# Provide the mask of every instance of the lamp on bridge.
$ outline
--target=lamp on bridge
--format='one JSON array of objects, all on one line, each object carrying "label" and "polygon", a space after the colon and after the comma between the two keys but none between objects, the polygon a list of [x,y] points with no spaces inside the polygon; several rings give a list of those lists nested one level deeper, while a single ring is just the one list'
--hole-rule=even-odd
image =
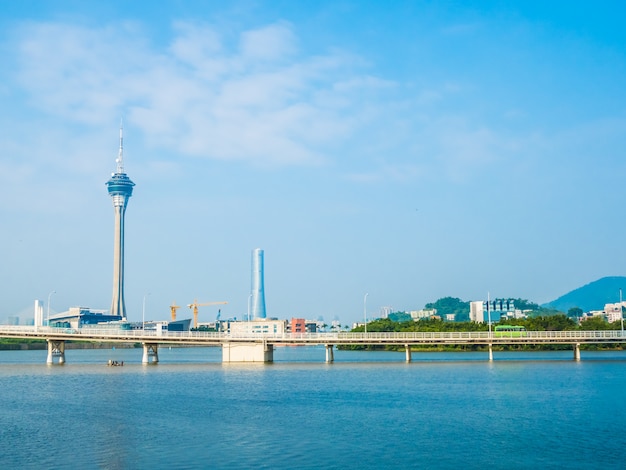
[{"label": "lamp on bridge", "polygon": [[620,286],[619,291],[619,316],[620,320],[622,323],[622,336],[624,336],[624,308],[622,305],[622,289]]},{"label": "lamp on bridge", "polygon": [[145,293],[143,297],[142,312],[142,330],[145,330],[145,312],[146,296],[150,295],[150,293]]},{"label": "lamp on bridge", "polygon": [[366,305],[368,294],[367,292],[364,297],[364,332],[367,333],[367,318],[366,309]]},{"label": "lamp on bridge", "polygon": [[47,303],[47,324],[48,328],[50,325],[49,321],[50,313],[50,300],[52,295],[56,293],[56,291],[54,290],[49,293]]}]

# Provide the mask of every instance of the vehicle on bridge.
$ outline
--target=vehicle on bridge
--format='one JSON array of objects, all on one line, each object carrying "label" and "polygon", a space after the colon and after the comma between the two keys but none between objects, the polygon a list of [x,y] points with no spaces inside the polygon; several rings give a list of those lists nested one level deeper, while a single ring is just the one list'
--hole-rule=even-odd
[{"label": "vehicle on bridge", "polygon": [[494,331],[494,337],[527,337],[527,332],[526,328],[522,326],[510,325],[496,325]]}]

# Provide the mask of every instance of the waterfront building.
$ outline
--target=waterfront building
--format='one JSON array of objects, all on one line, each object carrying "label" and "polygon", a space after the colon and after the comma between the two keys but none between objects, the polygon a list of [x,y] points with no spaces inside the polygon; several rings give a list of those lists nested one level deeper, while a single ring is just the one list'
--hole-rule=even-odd
[{"label": "waterfront building", "polygon": [[89,325],[95,325],[103,323],[120,321],[120,316],[107,314],[107,310],[98,310],[78,306],[80,307],[70,307],[68,311],[63,312],[50,316],[49,321],[49,326],[58,327],[69,327],[77,329]]},{"label": "waterfront building", "polygon": [[282,334],[286,332],[286,320],[268,319],[257,319],[252,321],[238,322],[229,322],[229,330],[230,334]]},{"label": "waterfront building", "polygon": [[484,322],[484,305],[483,301],[471,301],[470,304],[470,316],[469,314],[470,321],[480,323]]},{"label": "waterfront building", "polygon": [[606,315],[607,321],[610,323],[621,321],[623,317],[623,309],[625,305],[626,307],[626,302],[618,303],[611,303],[605,304],[603,313]]},{"label": "waterfront building", "polygon": [[520,311],[515,309],[514,301],[511,299],[495,299],[497,300],[483,301],[474,301],[470,302],[470,321],[481,323],[491,321],[491,323],[498,322],[501,317],[512,318],[519,318]]},{"label": "waterfront building", "polygon": [[292,318],[290,324],[290,332],[293,333],[305,333],[306,331],[306,320],[302,318]]},{"label": "waterfront building", "polygon": [[586,312],[581,319],[582,320],[583,319],[595,317],[602,317],[606,319],[606,314],[604,310],[591,310],[593,311]]},{"label": "waterfront building", "polygon": [[292,318],[288,325],[289,332],[294,333],[313,333],[317,332],[318,328],[318,323],[313,320],[308,320],[301,318]]},{"label": "waterfront building", "polygon": [[409,313],[413,321],[418,321],[422,319],[426,319],[434,317],[437,315],[437,309],[431,308],[433,309],[423,309],[416,311],[410,311]]},{"label": "waterfront building", "polygon": [[390,306],[384,306],[380,308],[380,318],[385,319],[389,317],[389,316],[392,312],[392,307]]},{"label": "waterfront building", "polygon": [[134,184],[125,173],[123,162],[123,129],[120,125],[119,148],[118,157],[116,160],[116,170],[106,184],[113,203],[115,213],[114,246],[113,292],[110,314],[116,316],[126,319],[126,311],[124,297],[124,227],[125,213],[128,201],[132,194]]},{"label": "waterfront building", "polygon": [[251,285],[251,312],[249,320],[252,319],[265,319],[266,317],[265,299],[264,288],[264,250],[257,248],[252,251],[251,276],[252,280]]}]

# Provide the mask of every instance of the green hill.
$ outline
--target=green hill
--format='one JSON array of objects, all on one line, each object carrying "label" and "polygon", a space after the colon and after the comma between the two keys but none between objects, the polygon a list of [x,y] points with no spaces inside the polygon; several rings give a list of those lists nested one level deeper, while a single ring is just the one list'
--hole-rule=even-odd
[{"label": "green hill", "polygon": [[605,277],[578,288],[542,306],[548,308],[553,308],[566,313],[571,307],[578,307],[587,312],[593,310],[599,310],[603,309],[606,303],[614,303],[619,301],[619,289],[623,288],[623,297],[626,301],[626,277],[620,276],[614,276],[610,277]]}]

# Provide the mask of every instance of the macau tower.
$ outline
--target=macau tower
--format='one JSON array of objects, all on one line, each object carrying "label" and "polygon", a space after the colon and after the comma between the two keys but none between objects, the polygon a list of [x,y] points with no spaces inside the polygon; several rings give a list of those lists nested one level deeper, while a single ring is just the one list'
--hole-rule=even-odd
[{"label": "macau tower", "polygon": [[112,174],[111,178],[106,184],[113,203],[115,214],[114,249],[113,290],[112,303],[110,315],[121,317],[122,320],[126,320],[126,311],[124,299],[124,224],[125,212],[128,201],[132,194],[134,184],[129,178],[124,171],[123,162],[123,129],[120,125],[120,144],[118,156],[116,160],[116,172]]}]

